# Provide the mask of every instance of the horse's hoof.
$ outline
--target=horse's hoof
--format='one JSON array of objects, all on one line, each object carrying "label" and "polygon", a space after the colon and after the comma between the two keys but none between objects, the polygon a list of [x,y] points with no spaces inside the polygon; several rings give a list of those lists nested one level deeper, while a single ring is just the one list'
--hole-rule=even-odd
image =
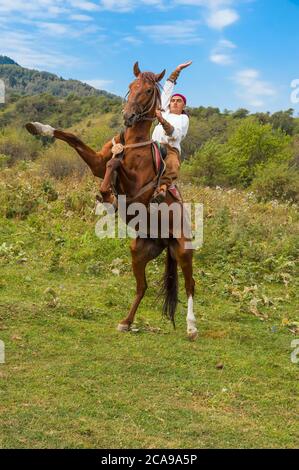
[{"label": "horse's hoof", "polygon": [[30,122],[25,125],[25,127],[29,133],[31,133],[33,135],[38,135],[39,133],[37,129],[34,124]]},{"label": "horse's hoof", "polygon": [[117,327],[117,330],[121,332],[126,332],[130,331],[130,325],[126,324],[119,323]]},{"label": "horse's hoof", "polygon": [[191,341],[195,341],[198,337],[198,332],[199,331],[196,330],[188,332],[188,339]]},{"label": "horse's hoof", "polygon": [[25,125],[25,127],[30,134],[35,135],[40,135],[48,137],[53,137],[54,135],[54,130],[55,130],[52,126],[43,124],[38,122],[30,122]]}]

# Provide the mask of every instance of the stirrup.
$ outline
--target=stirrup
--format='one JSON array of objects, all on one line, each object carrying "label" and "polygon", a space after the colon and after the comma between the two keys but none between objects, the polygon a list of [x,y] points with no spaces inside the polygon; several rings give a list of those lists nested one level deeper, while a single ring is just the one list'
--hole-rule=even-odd
[{"label": "stirrup", "polygon": [[166,193],[167,189],[158,191],[156,191],[153,196],[151,200],[150,199],[150,203],[155,203],[159,204],[165,201],[166,197]]}]

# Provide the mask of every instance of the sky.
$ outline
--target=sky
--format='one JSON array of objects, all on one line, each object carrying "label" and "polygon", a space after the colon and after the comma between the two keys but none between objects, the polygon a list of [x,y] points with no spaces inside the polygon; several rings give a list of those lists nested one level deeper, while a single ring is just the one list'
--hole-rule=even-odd
[{"label": "sky", "polygon": [[212,106],[232,110],[243,107],[253,111],[275,111],[292,107],[299,115],[299,103],[291,102],[291,83],[299,77],[299,0],[43,0],[0,0],[0,54],[7,55],[24,67],[53,72],[64,78],[78,79],[121,96],[126,95],[128,84],[133,80],[133,65],[138,59],[141,71],[161,72],[165,67],[169,75],[179,63],[193,60],[192,66],[182,72],[175,91],[185,94],[190,106]]}]

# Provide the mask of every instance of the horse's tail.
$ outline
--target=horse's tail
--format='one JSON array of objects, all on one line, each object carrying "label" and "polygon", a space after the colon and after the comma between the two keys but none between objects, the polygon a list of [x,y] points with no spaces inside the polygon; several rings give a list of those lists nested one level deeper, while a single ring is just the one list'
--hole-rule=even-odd
[{"label": "horse's tail", "polygon": [[175,328],[175,313],[178,301],[178,283],[177,262],[171,253],[169,245],[167,249],[167,254],[165,270],[162,289],[161,293],[164,297],[163,311],[163,315],[170,319]]}]

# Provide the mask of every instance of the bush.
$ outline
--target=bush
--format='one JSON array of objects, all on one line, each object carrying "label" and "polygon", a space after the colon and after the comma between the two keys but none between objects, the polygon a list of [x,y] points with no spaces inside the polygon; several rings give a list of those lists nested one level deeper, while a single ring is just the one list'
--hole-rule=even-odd
[{"label": "bush", "polygon": [[280,130],[274,130],[270,124],[262,125],[253,119],[248,118],[239,125],[237,129],[231,136],[223,148],[223,161],[228,185],[248,187],[254,179],[256,171],[261,164],[266,164],[271,161],[280,163],[291,160],[292,156],[291,141],[290,137]]},{"label": "bush", "polygon": [[36,211],[41,201],[40,202],[39,194],[37,194],[35,188],[29,184],[24,184],[16,181],[11,184],[7,186],[6,191],[3,191],[1,197],[1,211],[7,219],[17,218],[23,220],[27,218],[30,214]]},{"label": "bush", "polygon": [[65,146],[65,144],[56,143],[51,147],[50,147],[40,159],[42,169],[42,173],[59,180],[63,179],[70,176],[81,177],[85,174],[88,168],[86,164],[75,154],[74,150]]},{"label": "bush", "polygon": [[7,162],[8,166],[11,166],[20,160],[34,160],[38,155],[42,147],[42,143],[38,140],[34,139],[23,129],[19,129],[5,128],[0,133],[0,154],[7,156]]},{"label": "bush", "polygon": [[283,201],[299,202],[299,172],[294,167],[290,168],[287,163],[271,162],[258,168],[256,173],[256,177],[252,183],[251,188],[256,194],[260,200],[270,200],[277,199]]},{"label": "bush", "polygon": [[207,186],[214,186],[222,183],[222,180],[224,171],[221,159],[222,151],[222,145],[213,140],[206,143],[203,148],[196,152],[189,162],[185,162],[182,168],[182,175],[185,175],[190,178],[197,178],[200,184]]},{"label": "bush", "polygon": [[9,159],[10,159],[7,155],[1,154],[0,155],[0,169],[2,169],[8,166]]}]

